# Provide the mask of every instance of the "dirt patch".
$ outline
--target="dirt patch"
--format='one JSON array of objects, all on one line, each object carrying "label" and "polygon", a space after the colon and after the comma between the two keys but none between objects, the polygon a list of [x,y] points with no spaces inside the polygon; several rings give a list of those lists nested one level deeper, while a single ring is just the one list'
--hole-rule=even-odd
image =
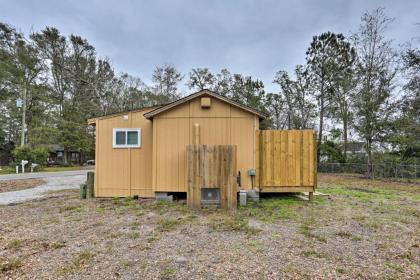
[{"label": "dirt patch", "polygon": [[265,199],[261,203],[239,208],[236,214],[232,215],[220,210],[209,209],[191,212],[182,201],[173,204],[157,203],[152,200],[112,199],[79,200],[77,189],[51,193],[45,200],[0,207],[0,278],[77,279],[272,279],[417,279],[420,274],[420,198],[418,192],[393,189],[391,185],[381,189],[381,182],[376,182],[373,191],[366,191],[358,180],[353,181],[336,176],[335,180],[341,184],[333,184],[329,178],[326,183],[320,175],[320,192],[330,193],[330,197],[316,197],[314,202],[301,201],[289,196],[275,196]]},{"label": "dirt patch", "polygon": [[47,183],[45,180],[41,179],[20,179],[18,180],[10,180],[0,181],[0,193],[5,192],[16,191],[31,188],[33,188]]}]

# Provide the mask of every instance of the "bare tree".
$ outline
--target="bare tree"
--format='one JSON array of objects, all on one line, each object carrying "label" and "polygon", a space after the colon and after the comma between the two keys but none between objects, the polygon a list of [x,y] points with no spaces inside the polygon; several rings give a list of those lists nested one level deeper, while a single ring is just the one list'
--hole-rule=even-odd
[{"label": "bare tree", "polygon": [[310,46],[307,52],[307,63],[311,72],[311,74],[314,78],[314,86],[316,89],[316,97],[318,104],[319,117],[318,132],[318,141],[317,158],[319,163],[320,157],[320,150],[323,137],[324,123],[324,119],[329,112],[331,101],[331,91],[330,86],[334,77],[334,74],[338,68],[337,65],[341,63],[343,59],[342,55],[343,49],[347,44],[344,40],[344,36],[341,34],[337,34],[330,32],[325,32],[318,36],[314,36]]},{"label": "bare tree", "polygon": [[385,39],[384,33],[392,19],[385,16],[383,9],[379,8],[369,13],[365,13],[361,18],[362,22],[357,33],[353,35],[354,42],[358,55],[358,60],[359,90],[355,97],[354,103],[357,116],[355,120],[355,129],[364,140],[367,154],[367,175],[370,176],[372,171],[372,151],[374,143],[379,139],[383,130],[384,124],[390,116],[393,108],[390,98],[393,87],[393,81],[397,71],[396,63],[397,55],[391,46],[391,41]]},{"label": "bare tree", "polygon": [[329,82],[329,87],[331,95],[331,106],[330,110],[333,118],[341,122],[343,126],[343,158],[345,162],[347,158],[348,135],[349,129],[352,124],[353,116],[352,110],[355,92],[357,86],[358,78],[356,74],[356,60],[357,56],[356,51],[350,43],[346,41],[341,41],[340,43],[339,52],[340,58],[335,65],[335,69],[333,69],[331,80]]},{"label": "bare tree", "polygon": [[295,69],[296,80],[291,79],[286,71],[278,71],[273,82],[280,86],[280,95],[283,101],[285,114],[286,126],[289,129],[301,129],[313,127],[313,123],[312,122],[315,116],[315,106],[313,102],[313,94],[311,78],[307,70],[299,64]]},{"label": "bare tree", "polygon": [[214,84],[216,80],[214,75],[210,72],[208,68],[193,68],[189,74],[189,79],[187,83],[188,88],[197,90],[210,89],[214,88]]},{"label": "bare tree", "polygon": [[172,65],[165,64],[167,65],[161,66],[156,67],[153,73],[152,77],[152,81],[155,83],[154,88],[157,94],[166,96],[172,100],[176,99],[178,96],[178,84],[185,77]]}]

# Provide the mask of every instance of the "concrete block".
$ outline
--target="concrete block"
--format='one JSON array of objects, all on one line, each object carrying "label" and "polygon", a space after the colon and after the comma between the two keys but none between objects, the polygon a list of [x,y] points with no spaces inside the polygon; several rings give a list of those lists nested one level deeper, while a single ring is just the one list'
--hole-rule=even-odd
[{"label": "concrete block", "polygon": [[243,190],[240,190],[239,195],[239,203],[241,206],[245,206],[247,202],[247,191]]},{"label": "concrete block", "polygon": [[255,202],[259,202],[259,192],[255,190],[249,190],[247,193],[248,199],[251,201]]},{"label": "concrete block", "polygon": [[173,195],[169,195],[165,192],[156,192],[155,195],[155,199],[158,201],[173,202]]}]

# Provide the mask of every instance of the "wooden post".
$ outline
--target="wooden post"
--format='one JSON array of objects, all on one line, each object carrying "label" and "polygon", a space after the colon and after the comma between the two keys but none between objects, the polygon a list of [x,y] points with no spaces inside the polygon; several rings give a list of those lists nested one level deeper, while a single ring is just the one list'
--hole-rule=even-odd
[{"label": "wooden post", "polygon": [[87,173],[87,177],[86,186],[87,184],[86,197],[89,198],[93,198],[94,196],[94,181],[95,173],[91,171]]},{"label": "wooden post", "polygon": [[194,142],[193,140],[194,145],[199,145],[200,143],[200,128],[199,124],[195,123],[197,124],[194,124]]},{"label": "wooden post", "polygon": [[314,195],[314,193],[313,192],[309,192],[309,201],[313,201]]},{"label": "wooden post", "polygon": [[225,188],[227,188],[228,196],[228,203],[227,208],[231,211],[235,211],[237,208],[237,192],[238,190],[236,180],[237,160],[236,162],[237,156],[237,147],[235,146],[229,146],[227,147],[228,151],[228,159],[229,159],[226,167],[229,173],[228,174],[226,183]]},{"label": "wooden post", "polygon": [[193,197],[193,172],[191,172],[191,170],[193,167],[193,146],[188,144],[187,149],[187,182],[188,186],[187,193],[187,203],[188,207],[192,208],[193,204],[192,201],[193,203],[192,195]]}]

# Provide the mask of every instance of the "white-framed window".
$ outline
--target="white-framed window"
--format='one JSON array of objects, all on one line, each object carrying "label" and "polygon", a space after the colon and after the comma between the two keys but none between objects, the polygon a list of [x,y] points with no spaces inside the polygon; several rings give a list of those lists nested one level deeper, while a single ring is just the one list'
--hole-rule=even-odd
[{"label": "white-framed window", "polygon": [[141,147],[141,129],[139,128],[114,128],[113,131],[113,148],[137,148]]}]

